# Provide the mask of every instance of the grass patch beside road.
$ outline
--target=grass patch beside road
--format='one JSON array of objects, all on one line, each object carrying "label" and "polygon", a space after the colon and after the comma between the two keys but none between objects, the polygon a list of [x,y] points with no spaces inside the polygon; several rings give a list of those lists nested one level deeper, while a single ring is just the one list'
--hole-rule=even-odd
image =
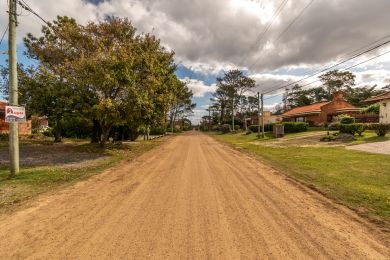
[{"label": "grass patch beside road", "polygon": [[260,159],[289,176],[304,183],[309,186],[318,190],[327,196],[358,211],[360,214],[389,222],[390,218],[390,156],[347,150],[343,147],[300,147],[296,146],[278,147],[263,146],[268,141],[262,141],[258,143],[253,143],[256,139],[255,135],[245,136],[241,134],[231,134],[221,135],[217,134],[213,136],[218,139],[243,149],[255,155],[260,156]]},{"label": "grass patch beside road", "polygon": [[[163,138],[154,140],[121,145],[108,145],[104,150],[97,145],[86,143],[73,143],[74,145],[70,147],[69,153],[73,153],[91,154],[94,159],[97,154],[101,156],[91,162],[89,161],[84,162],[82,161],[72,165],[52,165],[48,161],[48,165],[28,166],[22,167],[20,173],[13,179],[8,179],[9,169],[4,165],[0,167],[0,212],[5,212],[11,210],[20,203],[39,194],[85,179],[93,175],[100,173],[105,170],[124,160],[131,160],[159,145],[166,140]],[[58,148],[54,145],[46,145],[47,153],[55,153]]]}]

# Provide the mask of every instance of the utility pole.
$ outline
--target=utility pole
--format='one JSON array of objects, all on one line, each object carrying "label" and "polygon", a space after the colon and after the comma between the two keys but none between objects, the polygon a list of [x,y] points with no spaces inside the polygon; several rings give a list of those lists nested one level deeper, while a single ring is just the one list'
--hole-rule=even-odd
[{"label": "utility pole", "polygon": [[264,119],[264,96],[265,95],[261,94],[261,116],[262,132],[262,138],[265,138]]},{"label": "utility pole", "polygon": [[208,131],[212,130],[211,129],[211,112],[210,105],[208,109],[209,114],[208,121]]},{"label": "utility pole", "polygon": [[[17,4],[17,0],[9,0],[9,35],[8,40],[9,68],[9,104],[12,106],[18,106],[18,93],[17,70],[16,43],[17,9],[16,11]],[[18,122],[9,122],[9,145],[10,167],[10,177],[14,177],[19,171],[19,151],[18,128]]]},{"label": "utility pole", "polygon": [[235,131],[235,121],[234,123],[235,112],[234,108],[235,98],[233,94],[232,103],[232,131]]},{"label": "utility pole", "polygon": [[257,112],[258,116],[258,138],[260,138],[260,134],[261,130],[260,125],[260,118],[261,120],[260,115],[261,111],[259,110],[261,110],[260,103],[260,94],[258,91],[257,95],[258,101],[258,114]]}]

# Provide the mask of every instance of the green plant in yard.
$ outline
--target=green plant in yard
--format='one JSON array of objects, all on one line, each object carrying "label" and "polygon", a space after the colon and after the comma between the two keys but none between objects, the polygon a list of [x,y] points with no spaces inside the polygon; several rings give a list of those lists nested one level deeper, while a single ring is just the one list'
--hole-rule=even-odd
[{"label": "green plant in yard", "polygon": [[385,136],[390,130],[390,124],[376,123],[372,123],[374,124],[370,124],[370,129],[375,131],[378,136]]},{"label": "green plant in yard", "polygon": [[221,132],[225,134],[226,133],[232,132],[231,131],[231,126],[228,124],[223,124],[220,129],[221,129]]},{"label": "green plant in yard", "polygon": [[308,123],[300,122],[284,122],[282,123],[284,126],[284,132],[287,133],[293,133],[304,132],[308,130],[309,126],[309,124]]}]

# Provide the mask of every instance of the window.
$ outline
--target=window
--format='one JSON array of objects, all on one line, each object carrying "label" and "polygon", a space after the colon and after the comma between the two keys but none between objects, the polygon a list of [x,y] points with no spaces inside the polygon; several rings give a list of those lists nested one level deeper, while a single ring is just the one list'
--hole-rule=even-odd
[{"label": "window", "polygon": [[296,120],[296,122],[306,122],[306,117],[297,117]]}]

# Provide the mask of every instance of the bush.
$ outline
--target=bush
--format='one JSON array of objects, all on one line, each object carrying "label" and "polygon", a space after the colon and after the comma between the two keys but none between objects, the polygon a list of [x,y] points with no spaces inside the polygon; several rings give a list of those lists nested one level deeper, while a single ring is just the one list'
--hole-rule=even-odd
[{"label": "bush", "polygon": [[215,132],[216,132],[220,131],[220,127],[221,126],[216,125],[212,126],[211,130]]},{"label": "bush", "polygon": [[231,132],[231,126],[228,124],[224,124],[220,127],[222,128],[220,129],[222,133],[227,133]]},{"label": "bush", "polygon": [[358,130],[359,127],[358,124],[339,124],[339,132],[344,134],[348,134],[355,135],[355,134]]},{"label": "bush", "polygon": [[[267,132],[272,132],[273,130],[273,125],[275,124],[264,124],[264,131]],[[249,130],[251,130],[253,132],[258,132],[258,125],[251,125],[250,127],[249,125]]]},{"label": "bush", "polygon": [[328,125],[328,130],[333,131],[338,131],[339,129],[340,123],[336,122],[333,122]]},{"label": "bush", "polygon": [[355,123],[355,119],[352,117],[347,116],[343,117],[340,121],[340,124],[351,124]]},{"label": "bush", "polygon": [[362,135],[362,133],[368,129],[368,125],[366,124],[360,123],[355,124],[357,125],[357,129],[356,133],[360,136]]},{"label": "bush", "polygon": [[336,136],[332,135],[328,135],[326,136],[321,138],[320,141],[323,142],[329,142],[334,141],[336,140]]},{"label": "bush", "polygon": [[284,122],[282,123],[284,126],[284,132],[287,133],[293,133],[304,132],[308,130],[309,126],[309,124],[308,123],[300,122]]},{"label": "bush", "polygon": [[150,133],[150,135],[164,135],[166,132],[166,128],[161,126],[159,127],[155,127],[151,128]]},{"label": "bush", "polygon": [[239,131],[240,129],[240,125],[235,125],[234,128],[235,131]]},{"label": "bush", "polygon": [[370,129],[375,131],[378,136],[385,136],[390,130],[390,124],[376,123],[374,123],[370,125]]},{"label": "bush", "polygon": [[333,122],[335,122],[343,124],[351,124],[355,123],[355,119],[352,117],[351,116],[342,114],[343,115],[339,115],[336,117],[335,118]]}]

